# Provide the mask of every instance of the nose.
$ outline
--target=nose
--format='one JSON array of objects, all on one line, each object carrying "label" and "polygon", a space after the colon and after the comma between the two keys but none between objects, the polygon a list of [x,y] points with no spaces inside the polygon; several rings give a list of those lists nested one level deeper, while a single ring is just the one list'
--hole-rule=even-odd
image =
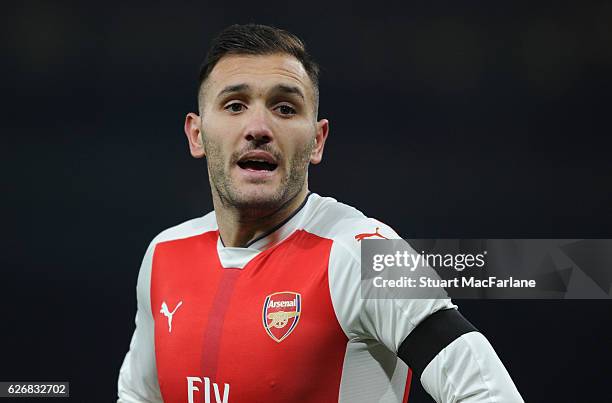
[{"label": "nose", "polygon": [[244,138],[249,142],[253,142],[259,145],[268,143],[273,140],[273,134],[268,119],[267,109],[264,107],[256,107],[252,108],[244,129]]}]

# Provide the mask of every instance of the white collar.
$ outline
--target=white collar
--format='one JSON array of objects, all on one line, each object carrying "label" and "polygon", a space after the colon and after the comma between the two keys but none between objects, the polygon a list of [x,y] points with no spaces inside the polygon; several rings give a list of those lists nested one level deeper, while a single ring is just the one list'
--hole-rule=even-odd
[{"label": "white collar", "polygon": [[244,247],[225,247],[219,235],[217,239],[217,249],[219,260],[224,268],[237,268],[242,269],[255,257],[260,253],[282,242],[298,229],[303,228],[305,221],[316,204],[315,200],[320,199],[320,196],[312,192],[307,195],[301,206],[296,209],[289,217],[266,233],[250,242]]}]

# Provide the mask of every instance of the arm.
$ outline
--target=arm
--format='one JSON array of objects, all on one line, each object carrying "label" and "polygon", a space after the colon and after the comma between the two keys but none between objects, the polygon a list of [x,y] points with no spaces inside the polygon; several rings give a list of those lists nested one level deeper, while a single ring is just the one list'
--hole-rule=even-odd
[{"label": "arm", "polygon": [[140,269],[137,286],[137,299],[136,328],[132,337],[129,350],[126,355],[120,370],[118,382],[118,403],[162,402],[157,376],[154,345],[154,323],[150,303],[150,285],[151,267],[154,244],[152,243],[147,250]]},{"label": "arm", "polygon": [[[459,402],[468,403],[497,402],[502,403],[517,403],[523,401],[512,380],[487,339],[457,311],[456,307],[443,291],[434,299],[409,298],[409,294],[399,289],[388,289],[385,294],[385,298],[372,298],[363,300],[358,328],[366,334],[383,344],[409,366],[420,380],[425,390],[439,403]],[[381,225],[383,235],[390,239],[399,239],[398,235],[388,227]],[[421,273],[429,273],[430,277],[435,278],[436,274],[431,268],[420,268]]]},{"label": "arm", "polygon": [[467,403],[494,402],[524,402],[506,370],[487,339],[480,333],[455,309],[448,309],[434,313],[420,323],[408,336],[400,346],[397,353],[400,358],[409,365],[420,379],[425,390],[438,402],[463,402]]}]

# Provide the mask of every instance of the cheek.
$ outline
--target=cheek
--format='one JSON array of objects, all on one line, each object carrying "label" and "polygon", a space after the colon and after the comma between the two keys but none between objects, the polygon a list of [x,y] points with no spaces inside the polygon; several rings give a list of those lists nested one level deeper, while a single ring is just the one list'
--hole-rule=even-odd
[{"label": "cheek", "polygon": [[227,126],[216,124],[203,124],[202,128],[204,145],[208,153],[219,155],[226,155],[230,146],[230,135],[231,131],[229,131]]},{"label": "cheek", "polygon": [[219,137],[215,136],[209,132],[205,135],[203,143],[207,159],[214,165],[222,165],[226,159],[226,154],[227,154],[224,150],[224,145],[220,141]]},{"label": "cheek", "polygon": [[236,128],[237,123],[234,119],[230,119],[221,112],[213,110],[206,110],[202,118],[202,131],[210,137],[218,139],[230,137],[231,134],[236,132],[237,126]]},{"label": "cheek", "polygon": [[288,136],[285,137],[290,141],[286,145],[292,148],[291,154],[296,155],[300,155],[312,149],[314,145],[315,141],[315,136],[316,132],[314,127],[311,125],[302,124],[295,127],[288,131]]}]

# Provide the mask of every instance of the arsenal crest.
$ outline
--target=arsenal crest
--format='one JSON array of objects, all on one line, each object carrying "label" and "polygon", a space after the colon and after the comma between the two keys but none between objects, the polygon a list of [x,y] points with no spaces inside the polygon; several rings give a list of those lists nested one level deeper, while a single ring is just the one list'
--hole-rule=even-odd
[{"label": "arsenal crest", "polygon": [[268,295],[265,300],[263,307],[263,326],[269,336],[277,342],[280,342],[290,335],[297,325],[299,321],[301,312],[301,295],[298,293],[285,291],[287,292],[279,292]]}]

